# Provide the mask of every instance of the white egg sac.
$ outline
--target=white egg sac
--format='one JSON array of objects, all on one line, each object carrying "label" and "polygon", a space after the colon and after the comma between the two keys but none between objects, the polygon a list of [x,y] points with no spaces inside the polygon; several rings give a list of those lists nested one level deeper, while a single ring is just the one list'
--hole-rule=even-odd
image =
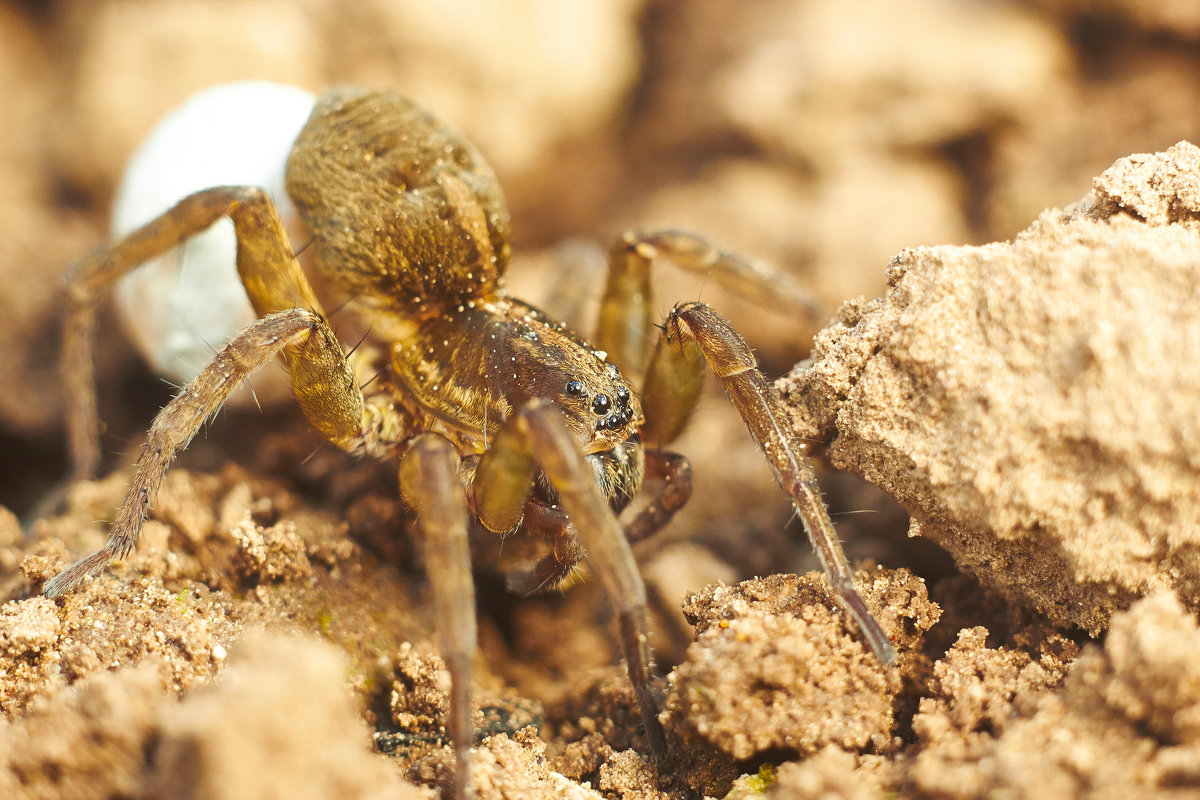
[{"label": "white egg sac", "polygon": [[[254,185],[267,189],[294,238],[300,229],[297,213],[284,188],[284,168],[292,145],[313,109],[315,97],[303,89],[265,82],[243,82],[217,86],[197,93],[162,120],[130,159],[113,208],[112,233],[115,239],[158,217],[186,196],[203,189],[227,185]],[[120,280],[114,292],[119,314],[131,339],[157,373],[179,384],[195,376],[227,339],[256,318],[236,272],[236,241],[232,222],[225,217],[172,251],[134,270]]]}]

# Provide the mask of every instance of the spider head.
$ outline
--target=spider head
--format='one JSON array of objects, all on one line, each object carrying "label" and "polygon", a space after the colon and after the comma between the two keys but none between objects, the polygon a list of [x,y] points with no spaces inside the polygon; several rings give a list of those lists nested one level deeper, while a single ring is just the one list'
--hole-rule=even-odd
[{"label": "spider head", "polygon": [[585,452],[594,453],[612,449],[632,437],[644,421],[640,401],[616,366],[605,360],[603,352],[587,351],[594,363],[589,363],[587,358],[580,359],[564,384],[561,393],[555,400],[585,443]]},{"label": "spider head", "polygon": [[506,297],[498,315],[485,309],[482,313],[493,313],[487,324],[475,327],[482,331],[483,368],[478,371],[487,382],[485,389],[497,397],[502,397],[510,410],[533,397],[549,400],[560,410],[584,452],[588,455],[611,450],[630,439],[644,422],[640,398],[617,367],[607,360],[607,354],[597,349],[561,324],[549,319],[538,310]]}]

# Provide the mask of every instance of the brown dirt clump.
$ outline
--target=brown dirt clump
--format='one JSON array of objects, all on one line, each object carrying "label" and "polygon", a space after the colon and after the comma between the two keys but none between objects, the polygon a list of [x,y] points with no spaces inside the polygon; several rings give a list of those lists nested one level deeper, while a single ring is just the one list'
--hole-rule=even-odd
[{"label": "brown dirt clump", "polygon": [[[600,800],[603,796],[585,785],[573,781],[552,769],[546,755],[546,745],[534,728],[524,728],[511,735],[498,735],[485,738],[472,753],[475,787],[480,798],[498,800],[520,797],[540,797],[568,800]],[[417,762],[409,772],[424,784],[448,787],[452,774],[451,750],[445,748]]]},{"label": "brown dirt clump", "polygon": [[70,692],[60,692],[0,728],[0,794],[6,797],[36,799],[134,796],[145,781],[145,751],[156,728],[163,695],[157,671],[149,661],[117,670],[98,672],[77,681]]},{"label": "brown dirt clump", "polygon": [[[894,703],[901,686],[901,670],[883,668],[846,629],[840,612],[834,611],[822,579],[815,573],[805,577],[778,575],[737,585],[711,587],[690,598],[684,609],[699,631],[683,662],[672,672],[666,712],[680,735],[703,737],[739,761],[768,750],[781,749],[810,754],[830,743],[850,750],[887,750],[891,745]],[[874,577],[870,599],[903,596],[909,603],[872,604],[886,627],[903,613],[916,635],[907,641],[893,635],[900,648],[918,648],[920,634],[937,620],[937,608],[929,604],[920,581],[907,574]],[[911,664],[911,658],[901,657],[901,665]]]},{"label": "brown dirt clump", "polygon": [[[915,726],[922,743],[908,778],[918,795],[964,799],[994,793],[1020,797],[1051,796],[1062,798],[1188,796],[1200,782],[1200,743],[1195,722],[1200,711],[1200,688],[1194,664],[1200,636],[1195,618],[1170,594],[1158,594],[1137,602],[1129,611],[1116,613],[1105,646],[1089,646],[1067,670],[1061,690],[1055,690],[1059,680],[1046,681],[1060,669],[1040,670],[1036,664],[1025,663],[1016,682],[999,680],[1013,696],[1012,706],[994,715],[982,714],[978,702],[952,726],[922,718]],[[998,653],[982,649],[968,637],[960,651],[966,677],[986,663],[997,663]],[[983,681],[1000,678],[995,667],[983,670]],[[977,733],[964,739],[956,727],[974,728]],[[1001,656],[1011,670],[1019,659]]]},{"label": "brown dirt clump", "polygon": [[324,642],[257,633],[245,635],[231,651],[230,662],[220,680],[163,710],[152,771],[143,790],[150,796],[182,798],[303,797],[429,798],[432,794],[402,781],[386,758],[368,752],[369,732],[344,681],[348,665],[345,655]]},{"label": "brown dirt clump", "polygon": [[1096,635],[1112,613],[1151,591],[1171,586],[1198,607],[1200,527],[1200,423],[1195,413],[1200,387],[1200,319],[1193,298],[1200,296],[1198,148],[1183,142],[1163,154],[1122,159],[1096,181],[1093,194],[1066,212],[1049,211],[1013,242],[979,247],[918,248],[898,255],[888,268],[889,293],[876,300],[845,305],[838,323],[821,334],[813,357],[783,382],[804,435],[830,439],[832,462],[862,475],[900,500],[912,514],[912,534],[932,537],[966,568],[1016,602],[1032,605],[1060,624],[1074,624]]},{"label": "brown dirt clump", "polygon": [[384,758],[366,751],[369,734],[345,685],[346,656],[326,643],[259,632],[241,639],[230,651],[230,664],[221,679],[177,702],[163,693],[153,658],[89,675],[75,683],[75,691],[59,693],[0,730],[0,795],[11,798],[69,798],[131,796],[187,798],[296,797],[430,798],[432,794],[402,782]]},{"label": "brown dirt clump", "polygon": [[[58,357],[62,270],[107,239],[107,207],[125,159],[153,122],[195,90],[226,79],[272,78],[315,90],[349,82],[403,91],[462,129],[495,165],[514,211],[513,292],[588,329],[608,240],[627,225],[685,227],[797,277],[829,309],[860,293],[820,337],[817,358],[785,384],[803,431],[831,442],[832,460],[879,483],[827,470],[820,481],[870,599],[902,655],[890,671],[871,664],[817,578],[809,549],[784,527],[791,511],[723,396],[711,395],[678,449],[695,463],[695,496],[666,532],[640,545],[672,757],[653,765],[620,658],[610,609],[594,579],[561,596],[510,598],[489,573],[496,547],[476,552],[480,614],[475,763],[480,796],[675,800],[837,797],[1188,797],[1200,792],[1197,502],[1197,156],[1186,140],[1200,127],[1200,14],[1182,2],[1044,0],[998,3],[672,0],[495,3],[137,0],[0,3],[0,444],[0,532],[0,798],[437,796],[451,778],[444,723],[446,673],[435,651],[421,562],[389,465],[352,464],[283,408],[227,410],[171,471],[136,552],[71,597],[51,604],[37,590],[66,561],[98,547],[128,479],[127,463],[171,389],[136,363],[114,320],[101,320],[97,361],[107,478],[52,491],[65,470]],[[796,316],[661,268],[655,312],[699,296],[730,318],[774,375],[804,357],[827,318]],[[917,245],[1005,240],[1037,219],[1016,239],[981,248],[908,249]],[[1104,638],[1084,647],[1078,625]]]},{"label": "brown dirt clump", "polygon": [[[782,765],[775,771],[765,793],[767,800],[801,800],[805,798],[821,798],[825,800],[880,800],[889,796],[878,777],[867,767],[863,767],[855,756],[830,744],[802,762],[789,762]],[[755,795],[747,793],[744,797],[751,797]]]}]

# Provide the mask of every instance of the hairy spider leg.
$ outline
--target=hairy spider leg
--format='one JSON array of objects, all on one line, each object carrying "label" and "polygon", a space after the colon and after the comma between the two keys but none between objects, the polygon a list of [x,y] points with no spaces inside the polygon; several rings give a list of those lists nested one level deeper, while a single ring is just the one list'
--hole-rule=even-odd
[{"label": "hairy spider leg", "polygon": [[[763,285],[767,294],[791,298],[791,303],[815,316],[820,307],[786,283],[761,281],[765,273],[733,255],[719,250],[701,236],[675,231],[627,233],[618,240],[611,253],[609,277],[602,302],[597,340],[620,367],[644,378],[642,399],[646,422],[642,430],[648,461],[665,457],[661,448],[680,435],[700,399],[705,364],[717,376],[771,467],[779,485],[790,496],[834,593],[858,624],[871,650],[883,664],[893,663],[895,650],[856,589],[853,575],[820,494],[815,475],[805,456],[806,448],[792,430],[775,392],[757,367],[757,360],[747,343],[724,319],[703,303],[679,304],[672,310],[647,363],[653,301],[649,273],[655,259],[661,257],[692,271],[716,270],[736,291],[754,296]],[[671,518],[671,502],[683,504],[675,487],[667,481],[659,498],[629,526],[630,537],[644,538]]]},{"label": "hairy spider leg", "polygon": [[[68,440],[74,478],[94,477],[99,464],[98,432],[93,355],[96,311],[118,279],[141,264],[172,249],[225,216],[233,220],[238,240],[237,264],[241,279],[258,316],[293,308],[307,308],[320,315],[319,302],[293,256],[291,246],[278,215],[268,195],[258,187],[217,187],[191,194],[163,214],[114,243],[96,250],[70,271],[65,286],[69,310],[64,325],[62,372],[66,388]],[[348,419],[357,424],[352,402],[338,408],[320,411],[321,418],[337,417],[336,429]]]},{"label": "hairy spider leg", "polygon": [[439,647],[451,678],[447,727],[455,752],[455,771],[452,790],[455,800],[462,800],[468,796],[470,784],[470,750],[474,742],[472,714],[473,659],[477,641],[474,584],[472,579],[468,538],[469,517],[462,480],[459,476],[460,457],[454,446],[441,435],[432,433],[415,436],[401,456],[399,478],[401,494],[417,513],[417,525],[422,535],[427,569],[430,579],[439,631]]},{"label": "hairy spider leg", "polygon": [[609,266],[594,342],[628,375],[639,378],[643,375],[649,353],[655,312],[649,280],[652,263],[661,257],[677,267],[713,280],[748,301],[813,322],[822,322],[830,317],[827,310],[790,275],[764,268],[735,254],[721,250],[704,237],[686,231],[663,230],[659,231],[629,231],[618,238],[609,252]]},{"label": "hairy spider leg", "polygon": [[732,404],[744,420],[754,440],[768,461],[779,485],[791,498],[829,583],[842,605],[856,621],[874,655],[884,665],[893,663],[896,653],[889,639],[856,590],[854,574],[846,558],[823,501],[813,469],[805,457],[804,445],[792,428],[775,391],[757,367],[757,362],[748,344],[722,317],[702,302],[678,304],[669,315],[663,337],[681,349],[697,348],[722,384]]},{"label": "hairy spider leg", "polygon": [[523,434],[520,438],[533,452],[547,479],[556,491],[567,514],[589,554],[589,563],[598,576],[617,614],[628,673],[634,688],[653,758],[660,761],[666,756],[666,741],[650,686],[650,652],[645,589],[630,546],[620,524],[596,481],[595,476],[557,410],[546,401],[534,399],[521,408],[511,423]]},{"label": "hairy spider leg", "polygon": [[[460,774],[456,779],[456,791],[465,786],[466,749],[473,738],[468,714],[470,685],[470,656],[474,648],[474,604],[466,566],[467,490],[472,497],[477,515],[501,533],[522,523],[522,512],[531,515],[523,522],[538,529],[558,527],[563,533],[542,569],[551,569],[550,562],[575,565],[587,549],[590,562],[617,614],[623,651],[650,745],[651,754],[657,761],[665,757],[666,741],[651,690],[649,639],[645,589],[628,541],[580,448],[558,411],[549,401],[534,398],[518,408],[502,425],[475,473],[469,490],[459,484],[457,499],[446,496],[446,476],[457,475],[457,460],[442,454],[450,443],[434,433],[417,438],[401,462],[401,488],[406,500],[418,511],[420,527],[426,539],[430,575],[441,574],[434,588],[443,638],[442,647],[454,688],[450,732],[457,750]],[[539,467],[558,497],[564,511],[527,500]],[[445,566],[433,563],[434,550],[455,563]]]},{"label": "hairy spider leg", "polygon": [[527,569],[510,569],[505,575],[507,590],[518,595],[530,596],[559,587],[577,565],[587,554],[568,515],[560,508],[548,506],[540,501],[531,498],[525,505],[524,527],[526,531],[539,535],[549,546],[549,552]]},{"label": "hairy spider leg", "polygon": [[[135,466],[130,488],[111,527],[104,547],[72,565],[45,584],[44,595],[53,598],[69,592],[82,580],[97,573],[113,559],[125,557],[135,546],[144,520],[174,456],[187,445],[206,420],[217,411],[236,387],[254,371],[285,351],[292,350],[298,362],[311,356],[314,363],[329,363],[341,352],[339,344],[322,317],[306,309],[297,308],[271,314],[247,327],[226,344],[203,371],[183,388],[156,416]],[[338,387],[340,391],[356,390],[351,375],[348,383]],[[334,377],[317,370],[321,379]]]},{"label": "hairy spider leg", "polygon": [[[628,541],[580,448],[558,411],[549,401],[533,398],[502,423],[465,488],[459,475],[459,460],[450,443],[437,433],[417,436],[401,458],[400,483],[403,497],[418,513],[441,632],[441,649],[451,677],[452,694],[449,726],[458,764],[453,796],[462,798],[468,784],[468,751],[474,735],[471,723],[471,659],[475,646],[475,619],[467,540],[469,505],[486,528],[502,535],[522,525],[551,539],[552,551],[515,588],[530,591],[555,583],[586,554],[618,616],[622,648],[654,759],[665,758],[666,741],[650,686],[650,654],[645,589]],[[539,468],[561,503],[561,510],[530,498]],[[452,479],[457,485],[454,490],[447,488]]]},{"label": "hairy spider leg", "polygon": [[536,458],[518,425],[501,425],[489,448],[481,457],[472,481],[471,494],[476,515],[484,529],[503,536],[523,525],[529,533],[541,536],[550,545],[550,551],[529,569],[510,571],[506,576],[506,587],[516,594],[531,595],[557,586],[586,554],[568,515],[561,508],[548,506],[542,501],[530,496],[538,469]]},{"label": "hairy spider leg", "polygon": [[72,565],[45,585],[46,596],[59,596],[134,548],[142,523],[171,461],[244,379],[280,354],[290,366],[293,391],[307,418],[323,437],[349,451],[362,446],[375,430],[338,339],[320,312],[320,303],[294,257],[285,231],[269,195],[257,187],[216,187],[189,195],[171,209],[112,245],[91,255],[72,272],[67,285],[72,308],[65,328],[64,369],[74,421],[71,445],[76,471],[86,473],[96,467],[96,428],[91,344],[96,308],[116,280],[142,261],[160,255],[225,216],[233,219],[238,240],[237,267],[248,296],[261,319],[232,338],[197,377],[187,384],[156,417],[135,468],[133,481],[102,549]]},{"label": "hairy spider leg", "polygon": [[515,425],[501,423],[492,438],[488,448],[481,456],[472,481],[472,493],[476,515],[483,527],[492,532],[503,535],[515,530],[525,518],[527,501],[537,470],[537,463],[533,453],[521,439],[521,434]]},{"label": "hairy spider leg", "polygon": [[689,460],[682,455],[658,449],[646,449],[646,476],[662,480],[662,485],[658,493],[625,525],[625,534],[628,541],[634,544],[649,538],[664,528],[678,511],[686,505],[692,494],[692,468]]}]

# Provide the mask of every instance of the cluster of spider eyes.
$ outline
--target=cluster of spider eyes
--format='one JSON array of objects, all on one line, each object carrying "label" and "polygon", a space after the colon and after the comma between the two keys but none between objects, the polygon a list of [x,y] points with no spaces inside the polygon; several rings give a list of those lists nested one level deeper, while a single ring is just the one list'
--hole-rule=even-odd
[{"label": "cluster of spider eyes", "polygon": [[[597,430],[616,430],[628,424],[633,419],[633,414],[629,407],[630,397],[629,391],[623,386],[618,386],[615,393],[616,410],[613,410],[614,402],[607,394],[597,393],[592,399],[592,411],[601,418],[597,424]],[[586,395],[586,388],[580,380],[570,380],[565,387],[567,395],[575,397],[582,397]]]}]

